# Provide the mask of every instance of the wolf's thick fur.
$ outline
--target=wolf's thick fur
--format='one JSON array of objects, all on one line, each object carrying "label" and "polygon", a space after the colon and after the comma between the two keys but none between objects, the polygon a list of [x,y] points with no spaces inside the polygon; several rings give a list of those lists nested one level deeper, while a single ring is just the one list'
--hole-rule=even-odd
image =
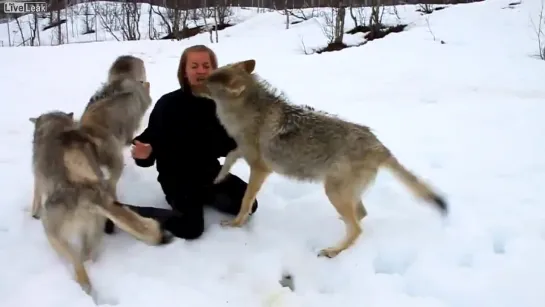
[{"label": "wolf's thick fur", "polygon": [[[159,225],[155,220],[141,217],[115,201],[99,166],[94,146],[84,134],[65,133],[73,130],[76,124],[73,119],[73,113],[66,113],[59,111],[52,111],[29,120],[34,123],[33,148],[34,196],[32,208],[32,215],[37,218],[39,213],[48,241],[58,254],[70,261],[74,267],[76,280],[87,293],[91,294],[92,287],[83,263],[89,259],[96,259],[99,245],[102,237],[105,218],[110,218],[117,225],[141,240],[154,245],[166,243]],[[74,237],[82,241],[79,249],[70,243]],[[46,201],[42,204],[43,197]]]},{"label": "wolf's thick fur", "polygon": [[90,138],[96,146],[100,164],[108,169],[110,186],[117,201],[116,187],[124,166],[123,159],[123,147],[131,145],[135,133],[139,128],[141,121],[152,102],[149,92],[149,84],[146,79],[145,69],[142,60],[131,56],[120,56],[112,65],[109,71],[108,82],[101,87],[90,100],[81,117],[79,130]]},{"label": "wolf's thick fur", "polygon": [[145,82],[147,79],[145,67],[143,60],[137,57],[129,55],[122,55],[118,57],[110,67],[108,71],[108,75],[107,79],[109,83],[115,80],[126,79],[130,79]]},{"label": "wolf's thick fur", "polygon": [[250,167],[250,178],[240,211],[234,220],[222,224],[238,227],[245,223],[249,215],[252,203],[265,180],[273,172],[298,180],[307,181],[322,181],[328,198],[340,215],[346,226],[347,232],[343,240],[336,245],[320,251],[319,256],[334,257],[352,245],[362,232],[359,223],[367,214],[361,198],[362,193],[371,185],[381,167],[389,168],[418,197],[434,204],[444,213],[448,210],[445,201],[397,161],[393,155],[366,126],[351,123],[311,108],[289,104],[286,98],[276,93],[272,86],[252,73],[255,67],[254,59],[219,67],[207,79],[202,87],[195,89],[195,94],[216,100],[217,116],[229,134],[236,140],[238,147],[227,155],[225,162],[215,182],[221,181],[235,162],[242,156]]}]

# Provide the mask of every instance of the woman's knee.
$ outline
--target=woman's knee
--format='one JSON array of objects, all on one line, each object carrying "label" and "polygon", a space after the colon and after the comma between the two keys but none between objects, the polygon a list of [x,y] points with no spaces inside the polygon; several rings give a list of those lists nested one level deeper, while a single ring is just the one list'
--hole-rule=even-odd
[{"label": "woman's knee", "polygon": [[181,213],[174,214],[165,221],[163,225],[164,228],[175,236],[181,238],[190,240],[199,238],[204,232],[204,218],[201,207],[201,210],[190,210],[180,214]]},{"label": "woman's knee", "polygon": [[200,238],[204,232],[204,222],[202,223],[196,223],[192,226],[191,227],[187,227],[185,231],[182,235],[183,238],[188,240],[192,240]]},{"label": "woman's knee", "polygon": [[204,221],[197,218],[193,220],[185,218],[181,218],[179,219],[169,219],[165,225],[165,229],[167,230],[175,236],[179,238],[190,240],[196,239],[200,237],[204,232]]}]

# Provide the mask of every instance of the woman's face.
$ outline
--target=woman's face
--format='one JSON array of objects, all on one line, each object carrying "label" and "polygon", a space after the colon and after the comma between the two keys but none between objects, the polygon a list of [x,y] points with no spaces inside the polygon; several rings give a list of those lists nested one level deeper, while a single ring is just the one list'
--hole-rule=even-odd
[{"label": "woman's face", "polygon": [[190,85],[195,86],[202,84],[203,80],[211,73],[212,69],[212,65],[210,56],[208,52],[204,51],[192,52],[187,54],[186,71],[186,76]]}]

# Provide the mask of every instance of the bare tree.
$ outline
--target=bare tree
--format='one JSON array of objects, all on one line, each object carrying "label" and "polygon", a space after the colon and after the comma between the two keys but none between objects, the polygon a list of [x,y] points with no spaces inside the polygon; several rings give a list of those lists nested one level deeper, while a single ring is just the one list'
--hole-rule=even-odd
[{"label": "bare tree", "polygon": [[94,27],[92,26],[95,22],[97,13],[95,11],[92,15],[89,2],[86,1],[83,8],[83,15],[85,16],[84,23],[84,29],[83,34],[88,34],[92,33],[97,30],[92,28]]},{"label": "bare tree", "polygon": [[[320,15],[318,10],[313,6],[315,5],[310,6],[308,2],[306,1],[303,2],[302,8],[298,9],[288,9],[287,2],[286,0],[285,10],[281,13],[284,14],[288,14],[292,17],[293,17],[302,21],[305,21],[311,19]],[[305,13],[304,9],[311,9],[310,13]]]},{"label": "bare tree", "polygon": [[219,16],[219,0],[216,1],[216,5],[214,8],[214,22],[215,38],[217,44],[219,39],[218,37],[219,19],[218,14]]},{"label": "bare tree", "polygon": [[67,21],[61,17],[61,7],[58,0],[54,0],[51,4],[53,8],[56,8],[56,10],[52,9],[49,13],[49,25],[42,30],[46,30],[56,28],[56,32],[52,30],[51,41],[52,46],[55,40],[58,46],[59,45],[63,44],[62,24]]},{"label": "bare tree", "polygon": [[103,28],[118,41],[120,41],[119,37],[115,34],[120,28],[118,14],[119,16],[118,3],[104,3],[100,4],[97,2],[93,2],[93,9],[95,13],[95,19],[97,16],[100,21],[102,29]]},{"label": "bare tree", "polygon": [[[78,7],[75,5],[68,5],[68,1],[66,0],[65,0],[66,10],[66,17],[68,20],[68,10],[70,13],[70,17],[71,31],[71,35],[74,37],[78,36],[79,33],[77,31],[77,23],[79,22],[74,22],[74,17],[76,9],[76,7],[79,11],[79,5]],[[76,27],[76,32],[74,29],[75,25]]]},{"label": "bare tree", "polygon": [[209,7],[207,1],[208,0],[203,0],[202,3],[202,5],[200,11],[201,17],[206,19],[207,18],[212,18],[214,14],[214,9]]},{"label": "bare tree", "polygon": [[[65,20],[66,38],[66,43],[69,44],[69,37],[68,24],[67,19],[68,21],[68,1],[66,0],[64,0],[65,8],[64,10],[65,14]],[[60,15],[60,11],[59,9],[59,13]],[[60,30],[59,28],[59,32],[60,34]]]},{"label": "bare tree", "polygon": [[59,5],[55,15],[56,17],[55,21],[51,20],[51,23],[56,22],[57,24],[57,44],[59,45],[63,44],[63,38],[61,24],[61,9]]},{"label": "bare tree", "polygon": [[346,10],[346,6],[344,5],[342,0],[339,0],[337,7],[333,7],[330,9],[330,13],[323,13],[324,23],[322,30],[324,34],[328,40],[328,44],[342,44],[344,36],[344,30]]},{"label": "bare tree", "polygon": [[225,0],[216,0],[215,11],[214,13],[217,20],[216,31],[218,26],[219,26],[219,30],[223,29],[227,25],[229,21],[228,18],[232,15],[232,11],[230,6],[227,5],[227,1]]},{"label": "bare tree", "polygon": [[366,26],[367,21],[366,20],[365,7],[359,5],[355,6],[353,3],[350,5],[349,12],[351,17],[354,23],[355,27],[355,28],[362,27]]},{"label": "bare tree", "polygon": [[339,4],[337,10],[335,18],[335,36],[334,43],[338,44],[342,44],[343,43],[344,31],[345,24],[346,6],[344,5],[342,0],[339,0]]},{"label": "bare tree", "polygon": [[28,22],[28,23],[30,31],[30,35],[29,42],[30,46],[35,46],[36,42],[35,42],[37,37],[38,39],[38,44],[36,45],[40,45],[39,32],[39,28],[38,15],[36,12],[32,13],[32,21],[29,17]]},{"label": "bare tree", "polygon": [[419,10],[424,14],[429,14],[433,13],[434,9],[433,5],[431,4],[419,4]]},{"label": "bare tree", "polygon": [[286,22],[285,20],[286,26],[285,30],[286,29],[289,29],[290,23],[290,11],[288,7],[288,0],[285,0],[284,5],[284,9],[281,11],[280,11],[276,8],[276,5],[274,1],[273,3],[274,9],[278,11],[280,14],[285,16],[286,18]]},{"label": "bare tree", "polygon": [[[159,16],[161,20],[160,20],[159,24],[163,30],[167,33],[167,37],[173,35],[173,31],[169,20],[161,11],[162,7],[153,8],[155,7],[151,5],[151,11],[152,9],[153,13]],[[163,9],[168,10],[168,7]]]},{"label": "bare tree", "polygon": [[425,19],[428,30],[428,31],[432,37],[434,42],[435,41],[437,40],[437,39],[434,33],[431,28],[429,20],[429,16],[425,16],[427,17]]},{"label": "bare tree", "polygon": [[159,38],[159,34],[156,29],[155,26],[155,21],[153,17],[154,17],[153,5],[150,4],[148,12],[148,36],[150,40],[153,40]]},{"label": "bare tree", "polygon": [[538,19],[537,23],[532,20],[532,23],[537,37],[538,51],[539,57],[543,60],[545,60],[545,5],[545,1],[541,0],[541,5],[540,10],[538,15]]},{"label": "bare tree", "polygon": [[180,8],[180,0],[176,0],[175,2],[174,0],[174,9],[167,9],[167,15],[172,25],[172,32],[173,38],[178,39],[180,38],[180,33],[183,28],[183,27],[184,26],[180,27],[181,20],[185,18],[185,17],[186,16],[182,17],[182,11]]},{"label": "bare tree", "polygon": [[211,43],[214,43],[213,36],[213,27],[208,25],[208,21],[209,9],[206,5],[206,0],[203,0],[203,7],[198,10],[202,13],[201,14],[204,22],[204,29],[209,32],[209,38]]},{"label": "bare tree", "polygon": [[371,0],[371,12],[369,18],[368,24],[370,28],[370,32],[368,36],[373,38],[381,36],[383,26],[382,21],[385,10],[381,0]]},{"label": "bare tree", "polygon": [[116,16],[121,27],[120,28],[122,34],[123,40],[130,40],[128,41],[140,40],[141,36],[139,27],[141,15],[141,4],[136,2],[136,0],[128,0],[121,3],[121,9],[119,13],[114,16]]},{"label": "bare tree", "polygon": [[197,23],[200,19],[201,16],[200,15],[197,9],[198,8],[192,8],[188,14],[189,14],[189,18],[192,22],[193,21],[195,27],[199,26],[198,25],[198,23]]},{"label": "bare tree", "polygon": [[167,33],[167,37],[179,40],[183,37],[182,33],[187,27],[187,21],[190,15],[188,11],[183,9],[181,0],[174,0],[174,8],[164,8],[165,14],[159,9],[154,11],[161,19],[161,24],[163,28]]},{"label": "bare tree", "polygon": [[10,27],[11,19],[9,14],[7,14],[7,21],[6,26],[7,24],[8,43],[8,46],[11,47],[12,45],[11,32]]},{"label": "bare tree", "polygon": [[21,38],[21,44],[19,44],[24,46],[26,43],[25,37],[24,36],[24,32],[22,28],[21,23],[19,20],[19,18],[22,16],[16,16],[15,19],[17,25]]},{"label": "bare tree", "polygon": [[285,0],[284,7],[284,13],[286,17],[286,29],[289,29],[290,21],[290,17],[288,9],[288,0]]}]

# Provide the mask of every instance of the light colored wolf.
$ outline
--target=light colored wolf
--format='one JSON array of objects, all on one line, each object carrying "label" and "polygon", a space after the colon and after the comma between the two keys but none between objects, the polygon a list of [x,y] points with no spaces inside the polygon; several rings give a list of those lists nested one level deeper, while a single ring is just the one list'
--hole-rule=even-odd
[{"label": "light colored wolf", "polygon": [[149,92],[150,85],[147,80],[144,62],[139,58],[128,55],[124,55],[117,58],[109,69],[107,82],[96,92],[87,105],[80,119],[80,131],[88,136],[95,144],[98,149],[99,163],[108,170],[110,187],[117,201],[116,187],[124,167],[123,149],[131,144],[135,133],[139,128],[141,121],[152,102]]},{"label": "light colored wolf", "polygon": [[346,226],[346,235],[337,245],[320,250],[319,256],[334,257],[344,250],[352,246],[362,231],[359,222],[368,214],[360,197],[374,180],[380,168],[384,167],[390,169],[416,196],[434,204],[445,215],[448,208],[445,200],[403,166],[366,126],[351,123],[311,108],[292,105],[268,83],[252,73],[256,64],[255,60],[248,60],[223,66],[214,71],[205,81],[202,87],[195,90],[196,95],[210,98],[215,100],[217,116],[226,130],[237,142],[238,147],[227,155],[222,169],[216,178],[216,182],[221,181],[235,162],[242,157],[250,166],[250,178],[238,215],[232,220],[221,224],[239,227],[247,220],[255,197],[267,177],[273,172],[295,179],[305,181],[323,181],[328,199],[340,215]]},{"label": "light colored wolf", "polygon": [[[105,219],[109,218],[118,226],[146,243],[153,245],[168,243],[171,237],[165,235],[157,221],[142,217],[123,206],[116,203],[100,168],[97,157],[97,149],[87,136],[74,129],[76,124],[73,119],[73,114],[59,111],[52,111],[29,120],[34,123],[33,148],[34,196],[32,210],[32,215],[38,217],[38,212],[41,211],[41,220],[49,243],[58,254],[71,262],[75,271],[75,279],[89,295],[93,291],[83,262],[87,260],[96,260],[99,245],[101,241]],[[74,238],[81,242],[79,249],[72,243]]]}]

